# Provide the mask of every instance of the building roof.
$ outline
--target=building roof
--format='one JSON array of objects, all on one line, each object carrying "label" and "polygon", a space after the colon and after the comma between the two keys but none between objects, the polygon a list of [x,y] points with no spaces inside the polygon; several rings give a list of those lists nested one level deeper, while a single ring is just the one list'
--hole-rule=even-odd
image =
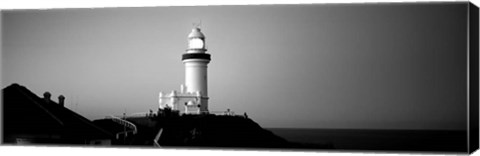
[{"label": "building roof", "polygon": [[104,139],[115,138],[112,134],[96,126],[89,120],[52,100],[48,101],[39,97],[23,86],[16,84],[12,84],[2,90],[4,99],[3,104],[3,119],[4,137],[7,138],[11,136],[27,136],[51,138],[52,137],[60,139],[78,139],[83,140]]},{"label": "building roof", "polygon": [[189,39],[194,38],[198,38],[205,39],[205,37],[203,33],[201,32],[200,28],[196,27],[194,28],[193,28],[191,32],[188,36]]}]

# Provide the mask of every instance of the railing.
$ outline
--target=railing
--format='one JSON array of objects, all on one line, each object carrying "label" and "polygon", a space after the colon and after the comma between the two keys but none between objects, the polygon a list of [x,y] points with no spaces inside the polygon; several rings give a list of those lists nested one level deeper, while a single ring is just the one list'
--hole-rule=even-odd
[{"label": "railing", "polygon": [[159,143],[158,142],[163,132],[163,128],[161,128],[157,134],[153,141],[154,141],[154,146],[157,147],[161,147]]},{"label": "railing", "polygon": [[155,112],[150,113],[152,112],[139,112],[137,113],[133,113],[129,115],[126,116],[129,117],[144,117],[149,115],[150,114],[158,114]]},{"label": "railing", "polygon": [[112,115],[113,116],[107,116],[106,119],[110,119],[115,122],[122,125],[123,126],[130,128],[131,130],[126,131],[117,133],[116,135],[117,139],[118,139],[121,134],[128,134],[129,132],[133,132],[131,133],[136,134],[137,132],[137,127],[132,123],[128,121]]},{"label": "railing", "polygon": [[220,115],[235,116],[235,112],[231,111],[210,111],[207,113],[211,114]]},{"label": "railing", "polygon": [[[201,111],[197,112],[191,111],[193,112],[183,112],[180,114],[210,114],[219,115],[232,116],[236,116],[235,112],[233,111]],[[127,117],[143,117],[153,115],[158,115],[158,113],[156,112],[139,112],[137,113],[133,113],[126,116]]]}]

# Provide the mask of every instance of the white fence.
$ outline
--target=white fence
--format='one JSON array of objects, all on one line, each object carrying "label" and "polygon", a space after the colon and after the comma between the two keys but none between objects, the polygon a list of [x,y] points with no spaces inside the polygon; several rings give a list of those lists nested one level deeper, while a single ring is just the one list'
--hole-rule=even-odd
[{"label": "white fence", "polygon": [[[234,116],[236,115],[234,111],[205,111],[201,112],[196,112],[180,113],[183,114],[204,114],[202,113],[208,114],[221,115],[230,116]],[[157,112],[153,111],[155,112],[143,112],[133,113],[126,116],[127,117],[144,117],[154,115],[154,116],[158,115]]]},{"label": "white fence", "polygon": [[125,131],[117,133],[116,136],[117,140],[121,134],[125,134],[126,136],[129,132],[133,132],[131,133],[136,134],[137,132],[137,127],[132,123],[128,121],[112,115],[111,116],[107,116],[106,119],[110,119],[115,122],[123,126],[130,128],[130,130]]}]

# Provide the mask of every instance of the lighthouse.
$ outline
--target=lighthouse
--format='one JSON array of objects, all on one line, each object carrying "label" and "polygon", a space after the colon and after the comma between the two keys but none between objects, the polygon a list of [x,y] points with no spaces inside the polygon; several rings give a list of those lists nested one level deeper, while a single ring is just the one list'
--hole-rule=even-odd
[{"label": "lighthouse", "polygon": [[182,55],[182,61],[185,67],[185,86],[186,92],[194,93],[198,93],[200,96],[200,105],[199,107],[201,112],[208,111],[208,102],[209,96],[208,98],[207,81],[207,66],[211,59],[210,54],[206,53],[207,49],[205,47],[205,37],[199,28],[193,28],[191,32],[188,36],[188,47],[185,54]]},{"label": "lighthouse", "polygon": [[169,93],[159,92],[159,108],[163,109],[168,107],[174,110],[177,110],[181,113],[191,114],[194,113],[196,114],[201,113],[208,113],[208,104],[209,96],[208,98],[207,77],[207,68],[211,58],[210,54],[206,53],[207,50],[205,46],[205,37],[200,28],[196,27],[192,29],[187,38],[188,45],[186,51],[182,56],[182,61],[184,65],[185,69],[185,82],[180,87],[180,91],[173,91]]}]

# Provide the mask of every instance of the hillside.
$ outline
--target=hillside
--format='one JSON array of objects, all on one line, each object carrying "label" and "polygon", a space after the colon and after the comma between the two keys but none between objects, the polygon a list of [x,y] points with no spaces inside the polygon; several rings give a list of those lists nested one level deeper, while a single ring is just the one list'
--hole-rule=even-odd
[{"label": "hillside", "polygon": [[[157,142],[162,147],[207,147],[211,148],[217,147],[240,148],[308,148],[323,149],[332,148],[332,145],[322,145],[308,146],[290,142],[276,135],[269,131],[262,128],[251,119],[239,116],[216,115],[210,114],[208,115],[193,115],[146,117],[135,117],[127,118],[127,120],[133,123],[137,126],[138,133],[133,136],[129,136],[128,141],[124,144],[132,146],[147,146],[151,147],[155,144],[154,140],[161,130],[162,132]],[[102,122],[97,120],[96,123]]]}]

